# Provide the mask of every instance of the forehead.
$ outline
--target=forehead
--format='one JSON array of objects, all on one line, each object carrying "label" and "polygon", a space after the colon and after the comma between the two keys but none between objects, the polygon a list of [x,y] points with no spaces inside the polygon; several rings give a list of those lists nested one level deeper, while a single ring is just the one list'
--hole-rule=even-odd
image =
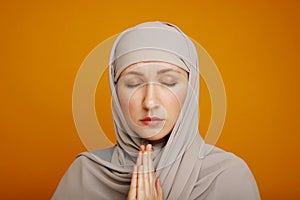
[{"label": "forehead", "polygon": [[145,75],[150,74],[157,73],[157,74],[161,73],[172,72],[176,72],[183,75],[187,75],[187,72],[181,68],[175,65],[165,62],[156,61],[153,61],[149,62],[141,62],[131,65],[124,70],[121,74],[121,76],[124,76],[128,74],[133,74],[130,72],[135,72],[140,73]]}]

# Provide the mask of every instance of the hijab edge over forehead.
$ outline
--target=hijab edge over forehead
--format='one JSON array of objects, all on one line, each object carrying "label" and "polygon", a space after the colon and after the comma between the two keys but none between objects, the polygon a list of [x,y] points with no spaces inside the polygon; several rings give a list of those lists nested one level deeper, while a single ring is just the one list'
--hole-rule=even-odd
[{"label": "hijab edge over forehead", "polygon": [[134,50],[123,55],[114,60],[113,64],[117,70],[115,71],[114,80],[116,83],[119,78],[121,74],[125,69],[134,64],[144,62],[163,62],[167,63],[172,64],[184,70],[189,73],[190,71],[189,67],[191,66],[187,64],[187,63],[186,59],[184,59],[172,52],[168,51],[164,49],[146,48],[142,48],[144,49],[140,49]]},{"label": "hijab edge over forehead", "polygon": [[112,66],[113,70],[114,80],[116,80],[123,70],[132,64],[144,61],[159,61],[171,63],[183,69],[188,72],[190,71],[186,63],[187,61],[192,66],[196,68],[198,64],[197,52],[192,42],[177,26],[164,22],[146,22],[126,30],[119,35],[115,41],[111,52],[109,65]]}]

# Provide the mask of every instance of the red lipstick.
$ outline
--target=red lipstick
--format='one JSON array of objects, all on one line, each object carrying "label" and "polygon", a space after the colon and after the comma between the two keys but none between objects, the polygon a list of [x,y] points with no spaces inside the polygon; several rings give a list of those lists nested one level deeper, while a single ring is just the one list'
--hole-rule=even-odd
[{"label": "red lipstick", "polygon": [[165,119],[163,119],[156,117],[145,117],[145,118],[140,120],[142,124],[146,125],[147,126],[156,126],[161,125],[164,120]]}]

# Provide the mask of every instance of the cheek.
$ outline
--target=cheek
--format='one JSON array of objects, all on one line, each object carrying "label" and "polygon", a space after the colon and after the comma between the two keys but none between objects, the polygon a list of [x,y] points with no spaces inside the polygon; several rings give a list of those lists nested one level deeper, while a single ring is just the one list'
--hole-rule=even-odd
[{"label": "cheek", "polygon": [[180,89],[169,91],[166,93],[162,93],[162,98],[164,102],[165,106],[169,107],[173,110],[181,110],[182,107],[185,100],[186,94],[186,88],[178,88]]},{"label": "cheek", "polygon": [[128,110],[131,117],[134,117],[138,111],[139,106],[138,99],[134,97],[134,94],[128,101],[128,109],[130,110]]},{"label": "cheek", "polygon": [[[126,96],[122,93],[124,92],[118,92],[118,96],[121,107],[123,111],[124,111],[124,110],[126,103],[127,101],[128,103]],[[120,91],[119,89],[118,91]]]},{"label": "cheek", "polygon": [[125,116],[128,117],[135,118],[140,111],[141,105],[141,96],[138,91],[134,91],[136,92],[125,90],[121,90],[123,91],[119,93],[119,98],[122,109]]},{"label": "cheek", "polygon": [[125,117],[129,116],[128,115],[129,103],[129,99],[130,95],[127,90],[121,87],[119,87],[118,90],[118,96],[121,108],[123,112]]},{"label": "cheek", "polygon": [[179,97],[174,94],[175,93],[163,93],[165,94],[161,95],[164,109],[167,113],[166,113],[169,119],[169,120],[173,121],[176,120],[179,113],[181,109],[181,105]]},{"label": "cheek", "polygon": [[164,103],[164,105],[163,105],[167,111],[168,119],[169,117],[170,126],[173,126],[176,122],[183,105],[185,100],[187,89],[186,87],[181,87],[170,91],[169,89],[169,92],[164,92],[166,93],[162,94],[162,99]]},{"label": "cheek", "polygon": [[179,102],[181,106],[182,106],[185,100],[187,91],[187,84],[183,86],[181,88],[175,92],[177,96]]}]

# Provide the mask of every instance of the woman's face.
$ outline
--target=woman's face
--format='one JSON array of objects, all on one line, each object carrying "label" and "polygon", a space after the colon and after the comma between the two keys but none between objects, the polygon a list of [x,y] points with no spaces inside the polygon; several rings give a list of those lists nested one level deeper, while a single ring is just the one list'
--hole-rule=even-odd
[{"label": "woman's face", "polygon": [[171,132],[176,122],[185,99],[188,85],[188,75],[186,71],[174,65],[163,62],[139,62],[141,63],[134,64],[125,69],[121,74],[117,84],[118,97],[125,117],[129,127],[137,133],[141,137],[151,141],[160,140]]}]

